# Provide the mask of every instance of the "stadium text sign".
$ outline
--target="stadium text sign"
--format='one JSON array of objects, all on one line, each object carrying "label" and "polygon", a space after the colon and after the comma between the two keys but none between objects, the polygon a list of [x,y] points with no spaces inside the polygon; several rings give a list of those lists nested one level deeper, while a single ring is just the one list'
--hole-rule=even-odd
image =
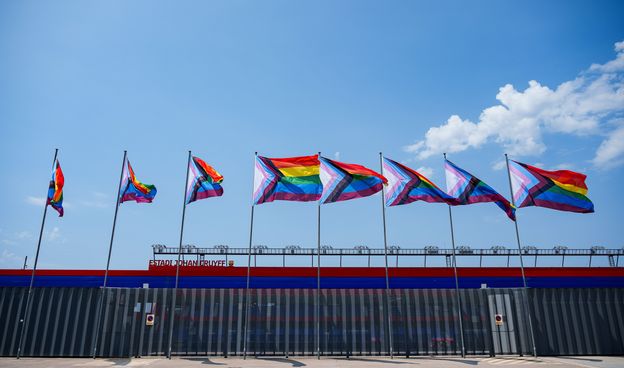
[{"label": "stadium text sign", "polygon": [[161,267],[178,266],[178,262],[180,267],[219,267],[234,266],[234,262],[231,260],[227,262],[224,260],[168,260],[149,260],[149,267]]}]

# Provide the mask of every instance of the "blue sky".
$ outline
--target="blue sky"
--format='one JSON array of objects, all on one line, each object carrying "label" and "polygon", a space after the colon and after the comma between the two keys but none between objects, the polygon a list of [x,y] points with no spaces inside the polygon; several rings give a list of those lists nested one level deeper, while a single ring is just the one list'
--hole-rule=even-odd
[{"label": "blue sky", "polygon": [[[549,248],[560,244],[583,249],[595,245],[621,248],[621,188],[624,177],[624,43],[623,3],[618,1],[481,1],[477,2],[287,1],[101,1],[2,1],[0,9],[0,190],[4,198],[0,213],[0,268],[19,268],[27,254],[32,265],[54,147],[60,148],[59,158],[65,174],[65,218],[49,212],[41,253],[40,268],[104,268],[123,149],[127,150],[139,180],[156,185],[159,192],[153,205],[124,203],[119,214],[112,268],[145,268],[154,242],[176,246],[178,241],[187,150],[191,150],[223,173],[225,196],[189,205],[184,242],[204,246],[220,244],[243,247],[247,245],[253,172],[253,152],[275,157],[312,154],[320,150],[325,156],[378,169],[378,151],[423,172],[444,188],[442,153],[508,197],[507,173],[499,167],[505,151],[519,160],[551,169],[560,167],[585,172],[596,214],[582,215],[537,208],[521,209],[518,215],[523,244]],[[322,243],[344,248],[362,244],[382,248],[380,197],[373,197],[322,206]],[[276,247],[292,244],[311,247],[316,245],[316,204],[277,202],[256,207],[255,243]],[[403,247],[450,246],[447,208],[443,205],[416,203],[387,210],[389,243]],[[514,226],[494,203],[455,208],[456,244],[485,249],[497,244],[515,248]],[[277,264],[279,260],[263,260],[261,264]]]}]

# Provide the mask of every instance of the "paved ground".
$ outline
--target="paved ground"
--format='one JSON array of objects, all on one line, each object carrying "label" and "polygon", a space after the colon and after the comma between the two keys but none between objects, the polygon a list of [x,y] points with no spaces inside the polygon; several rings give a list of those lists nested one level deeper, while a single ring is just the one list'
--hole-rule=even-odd
[{"label": "paved ground", "polygon": [[175,358],[171,360],[160,358],[120,359],[52,358],[23,358],[19,360],[12,358],[0,358],[0,367],[44,368],[89,367],[147,367],[151,368],[172,367],[178,368],[212,366],[225,368],[268,367],[288,368],[293,367],[306,367],[310,368],[331,367],[347,368],[352,367],[395,367],[399,368],[418,367],[466,367],[472,366],[489,367],[509,366],[513,367],[570,368],[584,367],[589,368],[619,368],[624,367],[624,357],[570,357],[550,358],[508,357],[485,358],[430,357],[400,358],[391,359],[383,357],[326,358],[319,360],[313,357],[298,357],[292,358],[274,357],[252,358],[245,360],[237,357],[233,358],[216,358],[199,357],[195,358]]}]

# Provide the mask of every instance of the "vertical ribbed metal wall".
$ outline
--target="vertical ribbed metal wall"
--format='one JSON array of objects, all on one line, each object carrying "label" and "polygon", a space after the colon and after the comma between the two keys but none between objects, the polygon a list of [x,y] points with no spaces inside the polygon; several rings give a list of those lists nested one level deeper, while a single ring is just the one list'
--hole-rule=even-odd
[{"label": "vertical ribbed metal wall", "polygon": [[530,307],[534,316],[534,326],[537,345],[539,354],[544,355],[620,355],[624,354],[624,289],[597,289],[529,289],[529,295]]},{"label": "vertical ribbed metal wall", "polygon": [[[464,336],[467,354],[487,355],[510,354],[528,354],[532,352],[526,306],[530,306],[539,355],[624,354],[624,289],[529,289],[528,303],[523,289],[465,289],[461,291]],[[93,349],[95,312],[99,298],[104,297],[102,327],[98,344],[98,356],[115,357],[162,355],[166,353],[172,289],[111,288],[104,291],[94,288],[34,288],[24,339],[23,356],[91,356]],[[179,355],[242,355],[245,311],[243,289],[182,289],[178,291],[173,338],[173,353]],[[400,355],[460,355],[460,334],[455,289],[395,289],[390,291],[394,353]],[[315,353],[316,330],[315,313],[316,289],[252,289],[250,302],[248,348],[249,355],[311,355]],[[386,355],[390,352],[383,289],[326,289],[321,291],[321,352],[325,355]],[[21,327],[17,317],[25,310],[26,288],[0,288],[0,356],[15,356]],[[147,313],[155,314],[154,326],[146,326]],[[496,325],[493,317],[497,314],[504,316],[504,324]]]}]

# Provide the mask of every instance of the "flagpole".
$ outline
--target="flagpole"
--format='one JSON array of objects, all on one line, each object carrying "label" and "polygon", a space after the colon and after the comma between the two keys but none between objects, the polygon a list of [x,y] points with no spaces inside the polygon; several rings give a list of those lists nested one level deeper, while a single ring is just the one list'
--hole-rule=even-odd
[{"label": "flagpole", "polygon": [[191,159],[191,149],[188,152],[188,157],[186,175],[184,186],[183,206],[180,233],[178,253],[178,257],[176,265],[176,272],[174,290],[172,298],[172,303],[170,313],[170,321],[168,343],[168,358],[171,359],[172,344],[172,340],[175,311],[175,307],[176,303],[177,293],[179,278],[179,274],[181,254],[185,217],[187,189],[187,186],[189,174],[189,170]]},{"label": "flagpole", "polygon": [[107,264],[104,277],[103,285],[101,289],[96,316],[95,332],[93,346],[93,359],[97,358],[96,357],[97,349],[97,344],[99,336],[100,328],[99,329],[103,304],[104,300],[104,293],[106,289],[107,282],[112,250],[115,231],[116,223],[120,203],[120,199],[121,186],[123,179],[123,174],[126,163],[127,155],[127,151],[124,149],[124,153],[121,170],[118,188],[116,195],[116,205],[115,209],[108,254]]},{"label": "flagpole", "polygon": [[[34,279],[39,257],[40,249],[45,222],[47,212],[48,204],[46,199],[46,204],[44,205],[44,209],[37,246],[36,252],[35,259],[28,289],[26,305],[23,317],[17,322],[23,323],[23,327],[20,332],[20,335],[17,350],[16,358],[19,359],[20,357],[24,333],[28,325],[25,323],[27,319],[29,312],[31,296],[32,288],[34,283]],[[57,157],[58,153],[58,147],[55,150],[52,168],[54,172]]]},{"label": "flagpole", "polygon": [[[461,345],[461,356],[465,358],[465,347],[463,327],[463,323],[462,319],[463,317],[461,303],[461,298],[459,288],[458,275],[456,261],[456,250],[455,243],[453,222],[451,205],[448,205],[450,225],[451,232],[452,252],[452,259],[454,275],[456,296],[458,307],[458,315],[460,331]],[[443,154],[445,161],[446,159],[446,153]]]},{"label": "flagpole", "polygon": [[[317,284],[316,307],[317,331],[316,335],[317,351],[317,359],[321,360],[320,359],[320,295],[321,291],[320,284],[320,268],[321,230],[321,203],[319,200],[317,208]],[[321,152],[318,152],[319,161],[321,156]]]},{"label": "flagpole", "polygon": [[[516,237],[519,254],[521,272],[523,283],[523,287],[525,294],[525,301],[528,315],[529,327],[531,338],[533,354],[534,357],[537,357],[537,353],[536,349],[534,333],[530,308],[528,304],[528,287],[525,274],[519,231],[517,219],[517,213],[515,216],[516,218],[514,222],[515,227]],[[515,203],[510,171],[509,168],[509,161],[508,156],[505,152],[505,157],[508,176],[511,199],[511,202],[515,209]]]},{"label": "flagpole", "polygon": [[[244,340],[243,343],[243,358],[245,361],[247,354],[247,342],[248,332],[249,310],[250,288],[250,276],[251,254],[253,234],[254,212],[254,203],[251,207],[250,226],[249,240],[248,251],[248,261],[247,266],[246,285],[245,308]],[[257,158],[257,152],[255,152],[254,166]]]},{"label": "flagpole", "polygon": [[[393,359],[393,330],[391,321],[392,321],[390,298],[389,275],[388,267],[387,240],[386,220],[385,199],[385,195],[383,187],[381,193],[382,216],[383,222],[383,229],[384,251],[385,264],[386,298],[386,308],[389,340],[390,348],[389,350],[391,359]],[[380,164],[380,172],[383,177],[383,157],[382,152],[379,152]]]}]

